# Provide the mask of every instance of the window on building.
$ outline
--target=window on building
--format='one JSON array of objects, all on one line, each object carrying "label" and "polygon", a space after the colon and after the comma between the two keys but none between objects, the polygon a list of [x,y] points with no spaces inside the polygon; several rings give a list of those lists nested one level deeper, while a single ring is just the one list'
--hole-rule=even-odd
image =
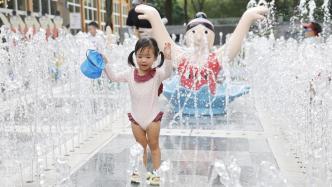
[{"label": "window on building", "polygon": [[0,8],[5,8],[6,7],[5,4],[5,0],[0,0]]},{"label": "window on building", "polygon": [[115,25],[119,26],[120,22],[120,16],[116,15],[115,17],[114,15],[115,21]]},{"label": "window on building", "polygon": [[100,6],[101,10],[106,10],[106,1],[101,1],[101,5]]},{"label": "window on building", "polygon": [[104,30],[106,29],[106,24],[107,26],[106,19],[106,1],[101,1],[100,10],[101,8],[100,12],[101,16],[100,15],[101,19],[101,29]]},{"label": "window on building", "polygon": [[75,12],[80,12],[80,6],[76,6],[75,8]]},{"label": "window on building", "polygon": [[118,3],[114,3],[114,11],[113,9],[114,12],[119,13],[120,12],[118,8]]},{"label": "window on building", "polygon": [[87,19],[89,19],[88,9],[85,9],[84,12],[86,20]]},{"label": "window on building", "polygon": [[122,9],[122,14],[128,14],[127,11],[127,6],[123,6]]},{"label": "window on building", "polygon": [[105,22],[106,14],[105,12],[101,12],[101,21],[104,22]]},{"label": "window on building", "polygon": [[93,1],[91,0],[85,0],[85,4],[84,5],[88,7],[93,7]]},{"label": "window on building", "polygon": [[98,19],[97,11],[95,9],[93,12],[93,16],[94,16],[93,18],[96,22]]},{"label": "window on building", "polygon": [[74,13],[79,13],[80,11],[80,5],[79,0],[75,1],[76,0],[72,0],[69,2],[68,0],[67,4],[69,11],[69,12]]},{"label": "window on building", "polygon": [[49,5],[49,0],[41,0],[41,8],[42,14],[46,14],[44,13],[49,14],[50,14]]},{"label": "window on building", "polygon": [[[26,11],[27,9],[26,0],[17,0],[18,10],[21,10]],[[10,0],[12,1],[14,0]]]},{"label": "window on building", "polygon": [[70,13],[74,13],[75,11],[75,6],[71,5],[68,5],[68,9]]},{"label": "window on building", "polygon": [[40,7],[39,0],[33,0],[32,4],[33,2],[33,12],[40,12]]},{"label": "window on building", "polygon": [[86,22],[97,21],[97,1],[95,0],[85,0],[85,18]]},{"label": "window on building", "polygon": [[54,15],[57,10],[57,2],[52,0],[50,3],[51,3],[51,14],[53,14]]},{"label": "window on building", "polygon": [[14,9],[12,10],[16,9],[15,5],[15,1],[13,0],[9,1],[7,0],[7,8],[10,9]]},{"label": "window on building", "polygon": [[93,10],[89,10],[88,12],[89,14],[89,18],[90,20],[94,20],[93,14]]}]

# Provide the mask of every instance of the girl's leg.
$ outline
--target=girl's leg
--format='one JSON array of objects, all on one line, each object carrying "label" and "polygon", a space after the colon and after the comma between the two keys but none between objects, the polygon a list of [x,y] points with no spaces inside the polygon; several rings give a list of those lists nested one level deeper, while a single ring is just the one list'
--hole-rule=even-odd
[{"label": "girl's leg", "polygon": [[131,125],[132,127],[132,131],[137,143],[141,144],[144,149],[143,162],[146,168],[147,164],[147,148],[146,150],[148,142],[146,136],[146,132],[138,125],[133,123]]},{"label": "girl's leg", "polygon": [[148,140],[148,144],[150,148],[152,156],[153,168],[155,169],[159,169],[160,165],[161,155],[159,145],[160,124],[160,122],[152,122],[148,127],[146,132],[147,134]]}]

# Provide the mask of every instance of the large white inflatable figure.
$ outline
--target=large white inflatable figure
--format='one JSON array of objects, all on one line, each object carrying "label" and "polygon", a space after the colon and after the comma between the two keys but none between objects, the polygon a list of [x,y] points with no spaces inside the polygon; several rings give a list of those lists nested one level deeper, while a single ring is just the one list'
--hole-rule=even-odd
[{"label": "large white inflatable figure", "polygon": [[63,19],[60,15],[60,12],[58,11],[56,11],[55,16],[53,20],[54,24],[53,35],[54,38],[58,37],[59,33],[60,29],[61,30],[63,26]]},{"label": "large white inflatable figure", "polygon": [[40,17],[39,21],[41,28],[45,30],[46,34],[46,39],[48,39],[48,37],[52,35],[52,30],[54,29],[54,25],[51,19],[47,14],[45,14],[41,17]]},{"label": "large white inflatable figure", "polygon": [[12,31],[14,32],[18,32],[23,33],[24,28],[25,30],[25,25],[23,21],[20,16],[17,15],[15,10],[14,12],[13,10],[12,15],[10,18],[10,22]]},{"label": "large white inflatable figure", "polygon": [[4,25],[8,27],[9,28],[10,28],[10,24],[6,16],[1,13],[0,14],[0,18],[3,24]]},{"label": "large white inflatable figure", "polygon": [[31,14],[31,11],[27,11],[27,15],[24,20],[26,27],[24,33],[25,33],[27,38],[30,38],[39,30],[40,26],[36,18],[36,17]]},{"label": "large white inflatable figure", "polygon": [[244,13],[230,38],[224,46],[212,52],[215,37],[214,26],[211,22],[207,20],[204,13],[197,14],[197,18],[190,21],[187,25],[185,36],[185,43],[191,53],[174,43],[163,23],[157,10],[151,6],[143,5],[138,5],[135,10],[143,15],[139,15],[139,19],[146,19],[152,24],[152,36],[158,41],[158,46],[162,48],[167,41],[172,44],[172,59],[178,70],[178,74],[172,80],[165,84],[164,94],[170,101],[174,108],[175,112],[180,112],[191,115],[196,114],[202,115],[221,114],[225,114],[226,96],[228,94],[228,101],[232,101],[235,98],[247,93],[249,88],[245,86],[236,87],[229,85],[226,91],[226,84],[217,84],[219,74],[223,67],[222,62],[231,62],[240,50],[243,41],[252,23],[256,20],[263,19],[268,10],[266,7],[262,6],[249,9]]}]

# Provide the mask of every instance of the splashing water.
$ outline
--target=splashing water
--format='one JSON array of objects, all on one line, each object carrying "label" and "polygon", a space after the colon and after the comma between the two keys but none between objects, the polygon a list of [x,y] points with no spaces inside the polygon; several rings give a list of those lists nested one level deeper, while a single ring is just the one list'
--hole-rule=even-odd
[{"label": "splashing water", "polygon": [[256,175],[257,179],[257,182],[256,187],[265,187],[263,186],[277,187],[281,186],[288,187],[286,186],[290,187],[291,186],[287,181],[282,175],[278,169],[272,164],[270,162],[264,161],[262,162],[261,162],[260,166]]},{"label": "splashing water", "polygon": [[209,182],[210,186],[213,186],[215,183],[217,178],[219,178],[219,181],[223,186],[228,187],[234,186],[235,187],[241,187],[240,180],[241,168],[239,167],[236,159],[232,157],[228,160],[225,161],[221,160],[216,160],[213,165],[213,169],[211,174]]},{"label": "splashing water", "polygon": [[316,8],[316,4],[314,0],[310,0],[308,3],[309,11],[309,21],[313,21],[316,19],[314,17],[314,13]]},{"label": "splashing water", "polygon": [[330,145],[332,140],[330,136],[324,135],[332,130],[327,124],[331,123],[331,111],[329,108],[331,105],[331,79],[332,65],[328,58],[331,47],[331,35],[327,42],[323,42],[307,39],[302,42],[298,42],[292,39],[286,40],[282,39],[274,40],[256,37],[247,43],[245,48],[248,54],[244,60],[248,62],[249,71],[253,74],[251,80],[252,84],[255,88],[253,92],[259,104],[265,111],[273,116],[273,120],[279,124],[281,129],[290,145],[294,149],[296,154],[306,166],[307,178],[316,177],[326,183],[331,166],[331,149]]},{"label": "splashing water", "polygon": [[324,3],[322,4],[322,8],[324,12],[324,18],[323,29],[322,34],[324,38],[327,38],[331,32],[331,17],[329,9],[329,4],[332,2],[329,0],[324,0]]},{"label": "splashing water", "polygon": [[[0,167],[1,183],[9,186],[19,179],[23,185],[27,180],[36,181],[42,186],[45,180],[45,171],[53,164],[58,165],[59,182],[69,177],[68,172],[69,165],[62,159],[64,155],[69,155],[86,140],[102,131],[111,122],[125,124],[127,120],[122,117],[128,108],[128,92],[123,85],[111,82],[103,77],[99,80],[89,80],[83,77],[79,71],[79,65],[85,58],[85,52],[89,47],[86,34],[80,33],[75,36],[63,34],[56,40],[50,39],[46,43],[44,31],[36,34],[31,40],[23,40],[22,36],[10,32],[9,28],[1,27],[1,37],[7,41],[0,44],[0,144]],[[274,120],[284,135],[289,147],[303,165],[303,170],[306,174],[307,182],[310,186],[325,186],[331,184],[332,176],[332,132],[331,125],[332,91],[331,86],[332,66],[331,62],[332,40],[330,33],[326,31],[324,37],[325,41],[288,39],[269,37],[259,37],[255,35],[250,35],[243,48],[244,54],[240,59],[249,73],[257,108],[272,116]],[[110,37],[107,52],[112,60],[112,67],[116,71],[123,71],[123,65],[136,40],[127,37],[122,45],[115,45],[117,39]],[[216,161],[214,165],[216,178],[219,174],[221,183],[229,185],[234,184],[238,185],[238,181],[241,171],[234,161]],[[261,181],[260,186],[265,186],[267,178],[274,176],[278,185],[285,182],[278,173],[276,168],[263,162],[256,180]],[[131,151],[130,171],[136,168],[143,168],[141,163],[142,149],[136,146]],[[300,0],[301,16],[308,15],[313,18],[315,7],[314,0],[307,4],[305,0]],[[173,166],[167,161],[162,164],[161,170],[167,174]],[[225,69],[226,83],[232,82],[230,68],[226,64]],[[186,54],[189,58],[193,56],[195,49],[188,47]],[[327,26],[330,19],[330,15],[326,11],[324,19]],[[202,59],[207,59],[208,49],[204,48]],[[323,5],[326,10],[329,1],[325,0]],[[272,26],[273,21],[263,27]],[[208,39],[203,39],[205,47]],[[21,168],[29,168],[28,172]],[[252,0],[250,6],[255,6]],[[270,20],[274,20],[271,14]],[[305,18],[301,17],[302,23]]]},{"label": "splashing water", "polygon": [[[55,40],[51,39],[45,42],[45,32],[39,32],[28,41],[22,36],[11,32],[6,27],[1,27],[1,38],[4,42],[0,42],[0,133],[1,147],[12,147],[6,151],[0,153],[1,163],[8,163],[4,169],[12,168],[20,171],[13,174],[13,181],[18,181],[22,184],[36,182],[41,185],[45,185],[45,171],[50,170],[57,161],[56,159],[76,151],[83,142],[96,135],[103,129],[109,127],[110,121],[116,121],[123,119],[122,115],[128,106],[126,90],[123,86],[109,82],[105,77],[92,81],[85,78],[78,69],[85,58],[85,51],[90,47],[86,34],[80,33],[75,36],[68,34],[61,33],[60,37]],[[119,53],[110,51],[112,62],[117,68],[121,68],[125,57],[133,47],[134,40],[128,39],[127,46],[118,46],[121,58],[115,58]]]},{"label": "splashing water", "polygon": [[257,1],[255,0],[250,0],[247,5],[247,9],[252,8],[257,6]]}]

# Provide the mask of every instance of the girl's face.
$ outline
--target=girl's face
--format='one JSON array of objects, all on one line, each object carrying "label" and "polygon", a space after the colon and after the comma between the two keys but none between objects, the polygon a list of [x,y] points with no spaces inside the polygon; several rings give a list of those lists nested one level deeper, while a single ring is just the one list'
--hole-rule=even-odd
[{"label": "girl's face", "polygon": [[151,69],[153,64],[156,59],[156,57],[154,55],[154,50],[151,48],[146,48],[142,50],[141,49],[137,51],[136,58],[136,60],[140,70],[145,71],[147,71]]}]

